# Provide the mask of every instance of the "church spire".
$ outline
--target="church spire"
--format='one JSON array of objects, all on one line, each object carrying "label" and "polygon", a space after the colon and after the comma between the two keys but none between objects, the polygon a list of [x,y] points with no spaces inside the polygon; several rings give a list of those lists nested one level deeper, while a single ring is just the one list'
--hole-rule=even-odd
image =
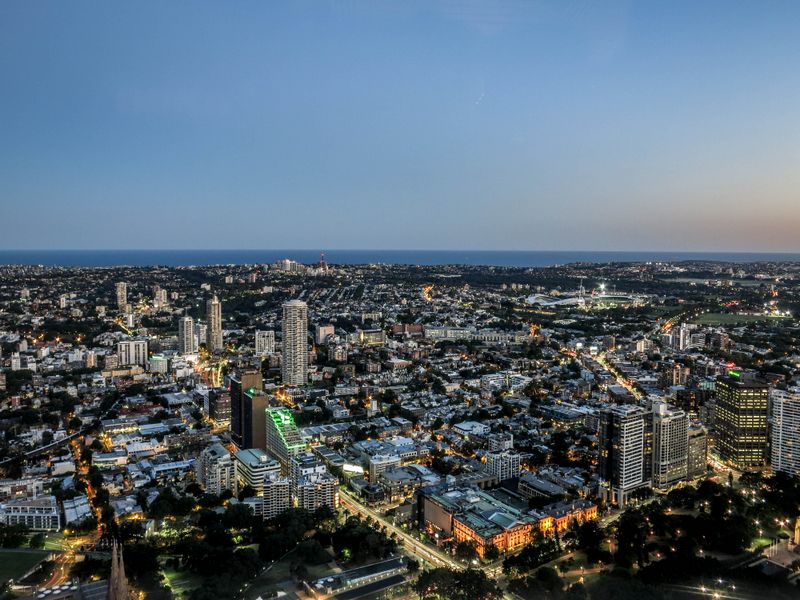
[{"label": "church spire", "polygon": [[114,541],[112,549],[111,568],[111,575],[109,581],[108,600],[130,600],[130,595],[125,574],[124,563],[121,545]]}]

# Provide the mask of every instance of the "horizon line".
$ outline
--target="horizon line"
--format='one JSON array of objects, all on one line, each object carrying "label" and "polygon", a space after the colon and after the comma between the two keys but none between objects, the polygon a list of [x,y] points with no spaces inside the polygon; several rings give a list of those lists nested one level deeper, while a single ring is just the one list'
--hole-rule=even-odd
[{"label": "horizon line", "polygon": [[576,250],[558,249],[501,249],[431,248],[325,248],[321,247],[313,248],[101,248],[0,248],[0,252],[319,252],[323,253],[332,252],[474,252],[497,253],[547,253],[552,252],[575,253],[618,253],[703,254],[800,254],[800,250],[700,250],[616,249],[612,250],[596,249],[580,249]]}]

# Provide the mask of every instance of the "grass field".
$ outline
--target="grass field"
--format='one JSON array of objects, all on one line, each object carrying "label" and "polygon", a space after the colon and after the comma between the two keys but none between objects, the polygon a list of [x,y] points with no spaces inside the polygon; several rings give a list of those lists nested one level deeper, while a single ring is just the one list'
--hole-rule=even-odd
[{"label": "grass field", "polygon": [[46,534],[45,539],[44,549],[49,550],[62,550],[64,546],[64,535],[59,532],[50,532]]},{"label": "grass field", "polygon": [[179,599],[183,597],[187,597],[191,592],[202,584],[202,578],[188,571],[177,571],[173,569],[164,567],[162,571],[167,584],[172,590],[174,598]]},{"label": "grass field", "polygon": [[728,313],[706,313],[695,318],[692,322],[702,325],[721,325],[744,324],[760,322],[773,321],[777,323],[788,317],[778,317],[766,315],[744,315]]},{"label": "grass field", "polygon": [[11,579],[16,580],[20,578],[29,570],[41,561],[46,558],[49,552],[41,551],[4,551],[0,552],[0,582],[5,582]]}]

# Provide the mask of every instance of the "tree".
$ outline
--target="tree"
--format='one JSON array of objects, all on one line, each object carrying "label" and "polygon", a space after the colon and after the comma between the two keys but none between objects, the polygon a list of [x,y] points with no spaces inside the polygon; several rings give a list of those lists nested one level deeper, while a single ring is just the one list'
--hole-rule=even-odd
[{"label": "tree", "polygon": [[422,572],[412,587],[421,600],[437,600],[441,599],[454,600],[486,600],[499,597],[501,593],[494,582],[488,579],[483,570],[471,569],[460,571],[443,568],[437,568]]},{"label": "tree", "polygon": [[628,565],[635,558],[640,568],[644,566],[645,558],[644,548],[649,532],[649,528],[640,510],[636,509],[628,509],[622,515],[619,520],[617,532],[617,542],[618,546],[617,555],[617,563],[621,565]]},{"label": "tree", "polygon": [[495,561],[500,557],[500,553],[498,549],[495,545],[489,545],[484,552],[484,559],[488,561]]},{"label": "tree", "polygon": [[460,561],[469,562],[478,557],[478,555],[475,543],[471,541],[460,541],[455,548],[455,555]]}]

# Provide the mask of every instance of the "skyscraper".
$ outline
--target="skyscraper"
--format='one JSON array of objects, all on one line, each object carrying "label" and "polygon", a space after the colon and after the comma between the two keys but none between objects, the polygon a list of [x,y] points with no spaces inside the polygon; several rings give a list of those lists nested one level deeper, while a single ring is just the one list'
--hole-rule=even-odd
[{"label": "skyscraper", "polygon": [[183,316],[178,323],[178,348],[180,353],[185,354],[194,354],[197,350],[195,341],[194,322],[193,318],[189,316]]},{"label": "skyscraper", "polygon": [[719,380],[716,385],[716,395],[715,420],[717,431],[716,447],[721,459],[729,462],[738,468],[744,468],[763,465],[767,459],[768,436],[768,417],[769,389],[767,385],[751,381],[743,381],[741,373],[732,370],[727,377]]},{"label": "skyscraper", "polygon": [[116,290],[116,296],[118,309],[121,311],[124,311],[127,304],[127,284],[124,282],[119,282],[115,284]]},{"label": "skyscraper", "polygon": [[221,303],[215,294],[212,298],[207,301],[207,347],[210,352],[217,352],[223,350],[222,320]]},{"label": "skyscraper", "polygon": [[268,397],[263,391],[252,388],[245,390],[242,403],[243,409],[243,430],[242,447],[266,450],[266,411],[268,404]]},{"label": "skyscraper", "polygon": [[788,391],[773,389],[770,395],[770,423],[771,465],[774,471],[783,472],[795,476],[800,475],[800,388],[793,388]]},{"label": "skyscraper", "polygon": [[652,470],[653,486],[661,488],[668,487],[687,478],[688,442],[689,419],[685,412],[662,401],[653,403],[653,465]]},{"label": "skyscraper", "polygon": [[229,376],[230,388],[230,408],[231,430],[233,441],[242,448],[246,448],[250,446],[245,445],[245,435],[246,421],[245,413],[244,396],[247,391],[252,389],[259,391],[263,391],[263,377],[261,371],[257,369],[246,369],[240,373]]},{"label": "skyscraper", "polygon": [[283,304],[283,321],[282,325],[283,337],[282,376],[283,383],[289,385],[305,385],[307,381],[308,361],[308,308],[305,302],[298,300],[292,300]]},{"label": "skyscraper", "polygon": [[639,488],[649,485],[650,481],[646,476],[646,463],[652,458],[648,456],[646,439],[650,425],[650,413],[640,406],[632,405],[619,405],[601,412],[599,444],[599,466],[598,470],[601,480],[601,485],[607,489],[610,501],[621,506],[626,504],[630,493]]},{"label": "skyscraper", "polygon": [[296,426],[292,412],[286,408],[276,407],[266,409],[266,450],[281,463],[281,468],[284,475],[289,473],[292,458],[302,452],[306,446],[302,439]]}]

